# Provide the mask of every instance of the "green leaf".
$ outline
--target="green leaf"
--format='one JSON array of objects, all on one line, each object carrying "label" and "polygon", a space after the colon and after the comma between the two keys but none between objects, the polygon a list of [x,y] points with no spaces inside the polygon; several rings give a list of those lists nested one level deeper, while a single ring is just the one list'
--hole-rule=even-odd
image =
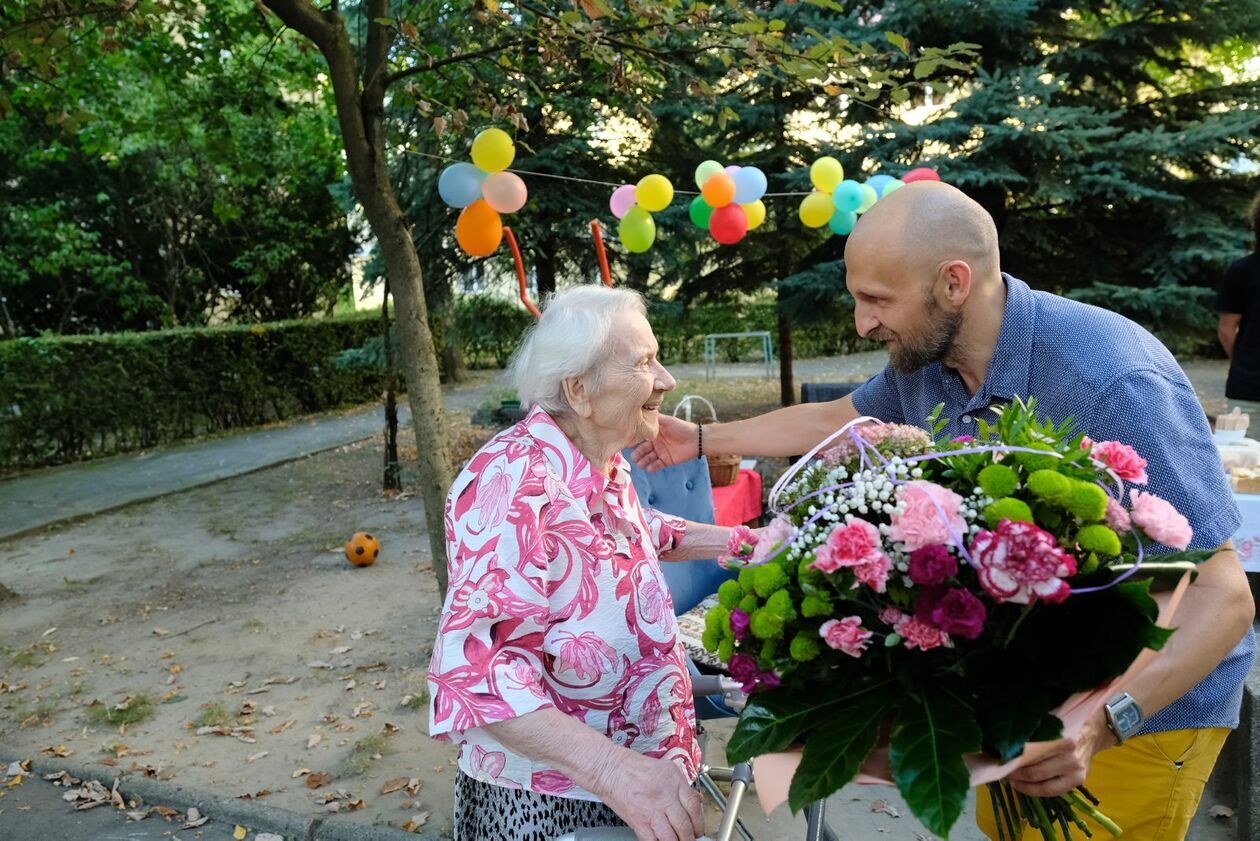
[{"label": "green leaf", "polygon": [[773,19],[768,22],[768,27],[771,32],[779,32],[785,30],[786,26],[786,22],[780,19]]},{"label": "green leaf", "polygon": [[810,734],[806,741],[801,763],[795,772],[789,791],[789,805],[795,812],[833,793],[853,779],[875,744],[883,722],[899,698],[895,682],[890,679],[865,678],[855,682],[842,697],[832,700],[842,705],[824,720],[814,720],[816,724],[824,725]]},{"label": "green leaf", "polygon": [[[984,747],[993,750],[1003,763],[1019,755],[1027,742],[1033,740],[1034,735],[1053,727],[1061,732],[1061,723],[1056,717],[1046,715],[1052,705],[1049,695],[1043,687],[1011,684],[1005,689],[985,694],[979,701],[977,717],[983,732]],[[1048,717],[1054,724],[1046,722]]]},{"label": "green leaf", "polygon": [[920,80],[930,75],[936,71],[942,63],[942,60],[932,59],[925,59],[916,63],[913,72],[914,78]]},{"label": "green leaf", "polygon": [[798,692],[785,689],[776,689],[754,695],[742,711],[734,732],[727,746],[727,759],[733,763],[744,762],[757,755],[782,750],[792,743],[802,732],[826,720],[828,715],[839,712],[839,706],[848,695],[804,696]]},{"label": "green leaf", "polygon": [[970,775],[963,756],[981,749],[981,732],[972,709],[946,686],[937,683],[920,687],[920,697],[903,700],[892,734],[890,755],[894,780],[913,813],[929,830],[945,838],[962,811],[970,785]]},{"label": "green leaf", "polygon": [[909,54],[910,49],[908,39],[900,34],[889,31],[885,33],[885,37],[889,42],[895,46],[904,54]]},{"label": "green leaf", "polygon": [[374,23],[386,27],[391,27],[394,25],[394,21],[390,18],[384,17],[378,17],[372,19]]}]

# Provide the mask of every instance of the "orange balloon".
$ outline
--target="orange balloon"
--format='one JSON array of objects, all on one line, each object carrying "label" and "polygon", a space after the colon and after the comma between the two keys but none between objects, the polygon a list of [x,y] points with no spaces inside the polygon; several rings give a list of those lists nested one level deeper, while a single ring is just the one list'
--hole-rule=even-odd
[{"label": "orange balloon", "polygon": [[734,199],[736,188],[735,180],[725,172],[718,172],[708,177],[703,184],[701,191],[702,196],[709,205],[716,209],[730,204]]},{"label": "orange balloon", "polygon": [[461,248],[471,256],[478,257],[489,256],[497,249],[503,239],[503,228],[500,216],[484,199],[477,199],[462,210],[457,222],[456,233],[457,241]]}]

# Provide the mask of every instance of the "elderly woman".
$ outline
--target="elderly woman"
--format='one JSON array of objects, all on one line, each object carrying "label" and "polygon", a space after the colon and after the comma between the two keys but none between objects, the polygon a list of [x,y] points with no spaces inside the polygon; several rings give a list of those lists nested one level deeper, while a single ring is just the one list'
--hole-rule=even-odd
[{"label": "elderly woman", "polygon": [[692,787],[700,763],[689,674],[660,562],[716,557],[724,549],[730,529],[684,521],[640,506],[621,449],[656,435],[661,402],[676,383],[657,358],[658,346],[637,293],[589,285],[556,295],[513,357],[511,375],[529,415],[482,447],[455,481],[445,507],[450,581],[428,677],[432,695],[430,735],[459,741],[460,751],[455,796],[456,841],[547,841],[581,827],[628,824],[643,841],[691,841],[704,833],[700,796]]}]

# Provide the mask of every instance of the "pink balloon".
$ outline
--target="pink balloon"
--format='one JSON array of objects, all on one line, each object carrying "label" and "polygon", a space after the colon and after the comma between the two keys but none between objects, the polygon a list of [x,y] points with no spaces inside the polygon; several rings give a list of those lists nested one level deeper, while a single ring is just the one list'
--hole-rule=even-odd
[{"label": "pink balloon", "polygon": [[733,203],[722,207],[715,208],[710,218],[709,227],[711,233],[715,240],[722,244],[729,245],[739,242],[745,235],[748,229],[748,219],[745,211],[742,206]]},{"label": "pink balloon", "polygon": [[482,184],[482,194],[488,205],[494,210],[500,213],[514,213],[525,204],[528,195],[526,185],[520,177],[513,173],[505,171],[488,174]]},{"label": "pink balloon", "polygon": [[901,177],[902,183],[910,183],[918,181],[941,181],[940,176],[935,170],[929,167],[920,167],[911,170]]},{"label": "pink balloon", "polygon": [[726,173],[733,176],[737,172],[743,167],[736,165],[729,165],[724,168],[724,170]]},{"label": "pink balloon", "polygon": [[615,217],[619,219],[623,218],[626,214],[636,203],[635,191],[637,186],[630,184],[626,184],[617,188],[613,193],[609,202],[611,211]]}]

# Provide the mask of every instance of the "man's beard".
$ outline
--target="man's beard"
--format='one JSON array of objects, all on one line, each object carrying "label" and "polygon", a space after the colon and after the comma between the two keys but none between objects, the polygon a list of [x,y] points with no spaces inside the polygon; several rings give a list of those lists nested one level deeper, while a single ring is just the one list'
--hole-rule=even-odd
[{"label": "man's beard", "polygon": [[[947,312],[929,298],[927,306],[928,320],[926,327],[919,333],[914,334],[906,333],[896,336],[897,344],[889,349],[891,364],[897,372],[910,373],[944,360],[952,350],[962,323],[962,312]],[[875,334],[874,338],[885,341],[893,337],[890,333],[883,336]]]}]

